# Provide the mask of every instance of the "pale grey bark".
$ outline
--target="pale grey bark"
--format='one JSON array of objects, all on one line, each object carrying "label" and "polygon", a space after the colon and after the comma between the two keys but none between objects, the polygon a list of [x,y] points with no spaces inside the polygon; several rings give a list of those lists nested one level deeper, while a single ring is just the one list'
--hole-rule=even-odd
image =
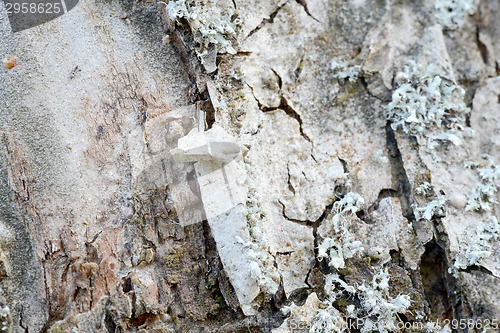
[{"label": "pale grey bark", "polygon": [[[398,310],[397,320],[428,323],[446,319],[500,319],[500,249],[496,232],[477,228],[500,217],[498,198],[500,152],[500,42],[500,4],[496,1],[463,1],[472,5],[468,12],[459,6],[440,14],[439,5],[449,1],[320,1],[179,1],[160,2],[84,1],[66,15],[30,30],[12,34],[0,4],[0,58],[11,54],[16,60],[16,67],[0,69],[0,278],[2,315],[10,332],[272,332],[299,332],[291,327],[292,320],[301,321],[309,328],[321,321],[317,315],[330,304],[332,313],[346,321],[352,305],[360,317],[370,314],[358,287],[371,284],[373,276],[386,269],[390,277],[386,301],[407,294],[412,304]],[[452,96],[472,111],[463,116],[450,110],[440,126],[428,126],[419,134],[390,126],[396,120],[388,116],[388,106],[401,81],[396,76],[411,62],[419,63],[424,73],[430,63],[442,80],[465,89],[465,96]],[[222,171],[210,164],[193,165],[174,161],[170,151],[193,129],[207,130],[216,125],[224,130],[242,152]],[[326,239],[340,241],[344,251],[340,256],[320,255]],[[433,151],[427,150],[430,138],[454,132],[461,138],[460,146],[439,138]],[[335,276],[336,290],[352,285],[333,301],[324,283]],[[217,211],[227,192],[244,193],[243,200],[227,202],[227,211]],[[364,198],[342,213],[339,204],[355,193]],[[348,255],[344,249],[358,241],[363,249]],[[490,206],[471,206],[475,191],[481,191],[478,200]],[[200,170],[211,170],[213,175],[193,182]],[[291,305],[291,314],[280,310]],[[481,172],[493,172],[487,180]]]}]

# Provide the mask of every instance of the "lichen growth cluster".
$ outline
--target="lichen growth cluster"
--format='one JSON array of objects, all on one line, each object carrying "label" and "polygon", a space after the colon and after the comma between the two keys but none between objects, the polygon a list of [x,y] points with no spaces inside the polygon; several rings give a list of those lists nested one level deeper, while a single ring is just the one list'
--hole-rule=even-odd
[{"label": "lichen growth cluster", "polygon": [[392,100],[387,107],[387,117],[392,123],[392,129],[402,128],[405,133],[419,137],[426,141],[427,150],[431,152],[441,142],[449,142],[455,145],[461,145],[464,139],[465,118],[470,111],[464,101],[464,89],[434,72],[432,65],[429,65],[424,75],[421,74],[421,67],[414,62],[410,62],[404,69],[396,75],[395,80],[397,87],[392,95]]},{"label": "lichen growth cluster", "polygon": [[5,305],[1,305],[3,306],[0,306],[0,332],[8,332],[11,326],[11,315],[9,307]]},{"label": "lichen growth cluster", "polygon": [[351,234],[344,225],[346,215],[356,213],[364,203],[364,199],[356,193],[350,192],[344,196],[341,200],[335,202],[332,208],[333,215],[331,220],[335,234],[333,237],[326,237],[318,247],[318,259],[328,258],[329,265],[335,269],[344,268],[345,263],[344,259],[352,258],[357,253],[363,250],[360,241],[353,241]]},{"label": "lichen growth cluster", "polygon": [[204,1],[198,0],[177,0],[166,3],[166,10],[169,17],[172,21],[179,22],[185,20],[189,25],[193,34],[195,44],[195,50],[198,56],[209,72],[215,70],[215,55],[218,53],[224,53],[235,54],[236,52],[233,46],[233,41],[236,36],[236,29],[239,23],[239,19],[235,16],[233,10],[229,8],[224,9],[221,13],[214,13],[208,9]]},{"label": "lichen growth cluster", "polygon": [[[362,250],[361,242],[352,240],[346,225],[347,219],[360,210],[364,202],[363,197],[351,191],[340,200],[334,203],[332,210],[332,225],[335,236],[331,237],[326,237],[318,247],[318,259],[328,258],[330,267],[335,271],[325,276],[324,290],[327,297],[323,302],[323,307],[318,310],[310,328],[310,333],[344,332],[348,328],[345,324],[346,320],[354,320],[363,319],[363,325],[360,332],[370,332],[375,329],[381,332],[387,332],[394,328],[398,313],[403,313],[407,311],[411,304],[409,295],[400,295],[393,297],[389,295],[389,284],[390,276],[387,269],[379,268],[378,272],[374,274],[372,280],[353,287],[347,283],[335,272],[345,267],[344,259],[352,258],[355,254]],[[356,298],[360,301],[346,306],[345,313],[341,314],[334,305],[338,300],[345,298],[347,294],[351,298]]]},{"label": "lichen growth cluster", "polygon": [[351,83],[355,83],[358,79],[361,70],[361,66],[359,65],[350,66],[347,62],[343,61],[337,62],[339,61],[332,61],[331,64],[331,68],[335,73],[333,78],[346,80]]},{"label": "lichen growth cluster", "polygon": [[[314,322],[309,332],[314,333],[341,332],[348,331],[347,326],[344,324],[346,319],[356,320],[363,319],[363,326],[359,329],[362,333],[375,331],[382,332],[394,331],[396,328],[396,323],[398,319],[398,313],[405,313],[411,305],[411,301],[409,295],[399,295],[393,298],[389,293],[389,286],[390,276],[387,269],[382,269],[372,276],[372,280],[364,283],[356,287],[349,285],[341,279],[337,274],[333,273],[327,276],[324,289],[329,298],[324,302],[325,308],[319,309],[314,319]],[[358,307],[353,304],[347,306],[346,311],[342,317],[332,304],[340,297],[345,297],[344,293],[349,294],[352,298],[357,297],[360,301]]]},{"label": "lichen growth cluster", "polygon": [[435,15],[438,22],[446,28],[452,30],[460,28],[464,23],[465,18],[469,15],[473,15],[477,10],[478,4],[478,0],[436,0],[435,5],[436,10]]},{"label": "lichen growth cluster", "polygon": [[478,264],[480,260],[490,257],[493,249],[491,243],[492,240],[496,240],[500,234],[500,226],[497,219],[493,216],[483,221],[478,224],[475,233],[465,251],[457,256],[453,267],[455,271],[459,269],[465,269],[469,266]]},{"label": "lichen growth cluster", "polygon": [[471,161],[465,163],[465,167],[468,168],[475,169],[478,173],[481,180],[481,184],[472,190],[469,194],[466,210],[483,211],[491,211],[493,204],[497,204],[496,198],[496,194],[498,190],[495,181],[500,174],[500,168],[494,162],[493,158],[488,155],[484,155],[483,158],[486,162],[486,163]]},{"label": "lichen growth cluster", "polygon": [[251,277],[257,280],[258,285],[261,292],[271,295],[275,294],[278,290],[280,277],[274,266],[275,258],[270,253],[265,245],[253,242],[254,241],[244,242],[240,237],[236,236],[236,240],[249,249],[252,261],[250,267]]},{"label": "lichen growth cluster", "polygon": [[435,200],[433,200],[423,207],[414,206],[413,209],[416,220],[426,222],[430,222],[434,216],[445,216],[445,212],[446,196],[441,196]]},{"label": "lichen growth cluster", "polygon": [[415,189],[415,194],[423,196],[425,196],[429,195],[432,191],[432,186],[429,182],[425,181],[424,182],[418,185]]},{"label": "lichen growth cluster", "polygon": [[256,278],[261,291],[268,294],[274,294],[278,290],[280,277],[275,267],[275,259],[271,254],[266,244],[266,240],[265,235],[262,230],[262,220],[266,217],[259,204],[259,196],[255,188],[250,187],[247,194],[247,200],[246,205],[241,214],[246,217],[251,240],[247,242],[237,236],[237,241],[246,246],[250,251],[253,262],[251,267],[252,277]]}]

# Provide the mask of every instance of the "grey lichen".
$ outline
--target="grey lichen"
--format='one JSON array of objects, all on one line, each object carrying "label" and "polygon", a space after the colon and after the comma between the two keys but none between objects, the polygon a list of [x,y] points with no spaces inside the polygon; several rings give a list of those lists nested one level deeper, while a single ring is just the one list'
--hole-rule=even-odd
[{"label": "grey lichen", "polygon": [[415,193],[418,195],[425,196],[432,192],[432,186],[429,182],[425,181],[423,183],[418,185],[415,189]]},{"label": "grey lichen", "polygon": [[[381,332],[387,332],[393,330],[398,319],[397,313],[405,313],[411,304],[409,295],[400,295],[393,297],[389,295],[389,284],[390,276],[386,268],[378,268],[378,272],[374,274],[372,280],[353,287],[347,283],[335,272],[326,275],[324,289],[327,298],[323,302],[323,307],[318,309],[309,332],[315,333],[332,332],[342,332],[346,331],[345,319],[357,320],[363,318],[363,325],[360,332],[370,332],[374,330]],[[364,204],[363,198],[356,193],[350,192],[333,205],[332,226],[336,236],[326,237],[318,247],[318,259],[328,258],[330,267],[335,270],[345,267],[344,259],[351,258],[358,252],[362,250],[360,242],[352,241],[350,233],[347,229],[346,223],[348,218],[353,216]],[[345,297],[345,293],[360,300],[359,304],[350,304],[345,308],[345,313],[341,314],[334,306],[335,302]]]},{"label": "grey lichen", "polygon": [[465,90],[459,86],[437,74],[429,64],[425,74],[421,75],[421,67],[414,62],[410,62],[403,70],[396,75],[395,80],[398,87],[392,94],[392,100],[387,107],[387,117],[392,123],[393,129],[402,128],[405,133],[419,137],[426,141],[427,149],[431,152],[439,143],[444,141],[459,145],[463,142],[466,115],[471,111],[464,102]]},{"label": "grey lichen", "polygon": [[465,18],[469,15],[473,15],[477,10],[479,0],[436,0],[435,5],[436,10],[435,15],[438,22],[445,27],[452,30],[460,28],[464,23]]},{"label": "grey lichen", "polygon": [[420,207],[414,206],[414,212],[416,220],[420,221],[429,222],[435,216],[444,216],[445,212],[446,196],[441,196],[438,198],[430,202],[424,207]]},{"label": "grey lichen", "polygon": [[9,307],[3,304],[0,308],[0,332],[9,332],[10,330],[12,321],[11,320],[11,315]]},{"label": "grey lichen", "polygon": [[251,254],[251,258],[253,259],[251,272],[256,278],[261,291],[268,294],[273,294],[278,290],[280,277],[275,267],[275,259],[271,254],[266,241],[265,235],[262,229],[263,220],[266,216],[259,204],[260,197],[255,188],[250,187],[247,193],[247,200],[245,208],[242,209],[241,214],[246,217],[251,240],[247,242],[238,237],[236,240],[247,247]]},{"label": "grey lichen", "polygon": [[[327,275],[324,289],[329,298],[324,301],[324,308],[318,310],[311,328],[309,332],[313,333],[342,332],[348,331],[347,327],[343,318],[351,319],[356,321],[362,319],[363,324],[362,327],[358,327],[362,333],[375,331],[382,332],[388,332],[396,330],[398,319],[398,313],[405,313],[411,305],[410,296],[401,294],[393,298],[389,293],[390,276],[387,269],[381,269],[378,273],[374,274],[372,280],[356,287],[349,285],[334,273]],[[347,306],[346,311],[342,317],[332,304],[345,292],[361,301],[358,306],[352,304]]]},{"label": "grey lichen", "polygon": [[331,69],[335,71],[334,78],[347,80],[351,83],[353,83],[357,81],[361,70],[361,66],[360,65],[356,65],[350,66],[347,62],[343,61],[338,62],[336,61],[332,61],[331,65]]},{"label": "grey lichen", "polygon": [[215,57],[217,53],[224,53],[235,54],[236,52],[233,46],[233,41],[236,36],[236,28],[239,22],[231,8],[227,8],[219,12],[215,12],[209,8],[205,2],[200,0],[175,0],[167,3],[165,8],[170,19],[177,22],[183,19],[187,21],[192,31],[195,43],[195,51],[208,72],[212,72],[216,69],[215,64]]},{"label": "grey lichen", "polygon": [[496,198],[496,194],[498,190],[495,181],[500,174],[500,168],[494,162],[493,158],[488,155],[484,155],[483,158],[486,162],[486,163],[474,161],[466,162],[465,165],[468,168],[475,169],[478,173],[481,180],[481,184],[472,190],[468,197],[468,200],[466,210],[485,211],[491,211],[492,205],[497,203]]},{"label": "grey lichen", "polygon": [[478,264],[480,260],[490,257],[493,249],[491,242],[493,239],[497,239],[500,233],[500,226],[496,217],[491,217],[484,221],[480,222],[477,226],[474,237],[471,240],[464,252],[458,255],[453,266],[455,272],[459,269],[465,269],[469,266]]},{"label": "grey lichen", "polygon": [[333,206],[333,215],[331,219],[335,233],[335,236],[331,237],[326,237],[318,247],[318,259],[328,258],[330,266],[336,269],[343,268],[345,264],[344,259],[352,258],[357,252],[362,251],[361,242],[352,240],[351,234],[344,225],[345,220],[348,215],[356,213],[361,208],[364,203],[364,199],[358,194],[351,192],[339,201],[335,202]]}]

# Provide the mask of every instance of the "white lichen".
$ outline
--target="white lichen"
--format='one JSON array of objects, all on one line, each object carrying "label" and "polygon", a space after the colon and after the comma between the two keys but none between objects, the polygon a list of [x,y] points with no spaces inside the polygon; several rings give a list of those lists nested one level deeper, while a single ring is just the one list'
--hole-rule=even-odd
[{"label": "white lichen", "polygon": [[340,333],[345,331],[345,325],[341,316],[339,312],[332,304],[328,304],[326,308],[322,309],[319,309],[315,317],[314,318],[313,323],[309,331],[311,333]]},{"label": "white lichen", "polygon": [[430,152],[441,142],[449,142],[455,145],[460,145],[463,141],[463,132],[465,125],[465,117],[471,111],[464,103],[465,90],[459,86],[435,73],[431,65],[427,69],[425,74],[421,75],[421,67],[411,61],[403,70],[396,75],[395,81],[398,87],[392,94],[392,100],[387,107],[387,118],[392,121],[392,129],[402,128],[405,133],[419,137],[426,142],[427,148]]},{"label": "white lichen", "polygon": [[500,226],[496,217],[490,217],[490,218],[478,224],[474,236],[463,253],[459,254],[455,260],[454,266],[455,270],[461,269],[465,269],[469,266],[478,264],[480,260],[490,257],[493,249],[492,246],[491,241],[497,239],[500,233]]},{"label": "white lichen", "polygon": [[424,207],[420,207],[414,206],[413,208],[416,220],[420,221],[429,222],[435,216],[444,216],[445,212],[445,208],[446,198],[445,196],[440,196],[439,198],[430,202]]},{"label": "white lichen", "polygon": [[279,285],[279,275],[275,269],[274,266],[275,259],[269,252],[266,246],[252,241],[244,242],[240,237],[236,236],[236,241],[246,247],[249,252],[249,256],[253,261],[249,264],[251,277],[256,280],[261,291],[271,295],[277,292]]},{"label": "white lichen", "polygon": [[466,210],[483,211],[491,211],[493,205],[498,203],[496,200],[496,194],[498,190],[495,181],[500,176],[500,167],[495,164],[493,158],[488,155],[484,155],[482,159],[486,160],[486,164],[479,162],[466,162],[464,167],[468,168],[475,169],[478,173],[481,180],[481,184],[472,190],[469,194]]},{"label": "white lichen", "polygon": [[479,0],[435,0],[435,8],[436,10],[435,15],[438,22],[439,23],[446,28],[452,30],[460,28],[464,24],[466,16],[473,15],[477,11],[478,5]]},{"label": "white lichen", "polygon": [[432,191],[432,185],[428,182],[424,182],[415,188],[415,193],[422,196],[426,196],[430,194]]},{"label": "white lichen", "polygon": [[357,212],[361,209],[364,204],[364,199],[358,194],[351,192],[349,192],[340,200],[334,203],[332,209],[333,216],[332,217],[332,222],[336,233],[340,232],[339,228],[339,224],[345,220],[348,214],[353,214]]},{"label": "white lichen", "polygon": [[[337,274],[333,273],[326,276],[324,288],[327,298],[323,303],[323,308],[318,309],[314,322],[309,332],[316,333],[342,332],[349,331],[345,323],[345,318],[355,320],[357,323],[360,318],[363,325],[357,328],[364,333],[375,331],[380,332],[388,332],[396,330],[396,324],[399,319],[398,313],[405,313],[411,305],[411,301],[408,295],[400,295],[393,297],[389,294],[390,276],[387,269],[381,269],[378,273],[374,274],[372,280],[356,287],[348,284],[340,278]],[[332,304],[340,297],[345,297],[345,292],[351,297],[357,297],[360,301],[358,306],[351,304],[346,307],[345,312],[342,317]]]},{"label": "white lichen", "polygon": [[10,308],[7,306],[0,306],[0,332],[8,332],[11,326],[11,317]]},{"label": "white lichen", "polygon": [[233,46],[233,41],[236,36],[236,29],[239,23],[239,19],[235,18],[233,10],[229,8],[224,9],[220,14],[207,9],[208,6],[202,0],[175,0],[167,3],[165,8],[169,17],[172,21],[179,22],[184,19],[189,25],[192,31],[195,43],[195,50],[198,56],[209,72],[215,71],[215,53],[224,53],[235,54],[236,52]]},{"label": "white lichen", "polygon": [[356,193],[351,192],[347,194],[340,200],[334,203],[332,209],[332,217],[331,219],[335,235],[331,237],[326,237],[318,247],[318,259],[321,260],[327,258],[330,266],[336,269],[343,268],[345,264],[344,259],[352,258],[355,254],[363,250],[360,241],[353,241],[350,233],[344,225],[347,217],[355,213],[361,208],[364,203],[364,199]]},{"label": "white lichen", "polygon": [[[407,295],[399,295],[394,298],[389,295],[389,286],[390,276],[386,269],[374,275],[370,284],[364,284],[358,287],[358,296],[361,301],[361,305],[368,318],[367,318],[361,332],[371,332],[373,327],[377,328],[379,332],[387,332],[391,331],[396,327],[395,323],[398,318],[396,314],[406,312],[411,305],[410,297]],[[377,318],[372,321],[369,318]]]},{"label": "white lichen", "polygon": [[335,73],[333,78],[347,80],[351,83],[353,83],[357,81],[361,70],[361,66],[359,65],[350,66],[347,62],[343,61],[338,62],[334,60],[334,61],[331,62],[331,68]]},{"label": "white lichen", "polygon": [[[350,285],[339,276],[336,271],[326,275],[324,289],[326,296],[322,307],[318,310],[313,323],[309,332],[316,333],[343,332],[348,331],[345,319],[350,319],[356,322],[362,318],[363,326],[357,328],[364,332],[371,332],[375,330],[381,332],[389,332],[395,328],[395,324],[398,319],[398,313],[405,313],[411,305],[410,297],[406,295],[400,295],[393,297],[389,294],[390,276],[387,269],[380,269],[373,277],[371,281],[356,285]],[[353,241],[347,226],[348,219],[352,217],[364,204],[363,198],[356,193],[350,192],[333,204],[331,220],[334,236],[326,237],[318,247],[318,260],[328,259],[330,267],[336,270],[345,267],[345,259],[352,257],[361,250],[361,242]],[[342,315],[334,306],[338,298],[359,298],[359,303],[349,304]]]},{"label": "white lichen", "polygon": [[249,241],[245,241],[238,237],[236,239],[237,242],[244,245],[248,250],[252,259],[252,277],[256,279],[261,292],[271,295],[276,293],[279,286],[280,276],[275,266],[275,258],[271,253],[266,240],[265,234],[262,229],[266,215],[260,206],[260,197],[254,186],[250,184],[246,184],[248,187],[246,202],[245,206],[241,209],[241,215],[245,218],[250,237]]}]

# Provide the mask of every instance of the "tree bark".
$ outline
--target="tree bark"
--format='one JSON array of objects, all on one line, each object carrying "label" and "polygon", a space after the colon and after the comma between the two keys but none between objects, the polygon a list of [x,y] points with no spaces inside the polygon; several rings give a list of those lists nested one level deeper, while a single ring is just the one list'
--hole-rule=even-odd
[{"label": "tree bark", "polygon": [[[499,245],[500,119],[500,4],[496,1],[425,1],[334,0],[218,1],[114,1],[82,1],[70,12],[48,23],[12,34],[3,3],[0,7],[0,57],[12,56],[16,66],[0,69],[0,300],[1,332],[302,332],[370,331],[366,319],[381,323],[438,323],[434,330],[455,331],[484,332],[479,323],[493,332],[500,313],[500,249]],[[364,319],[358,328],[327,326],[356,320]],[[466,330],[452,320],[472,320]],[[408,115],[422,104],[424,114]],[[370,307],[370,299],[388,309]],[[421,102],[408,107],[411,97]],[[387,288],[381,285],[387,275]]]}]

